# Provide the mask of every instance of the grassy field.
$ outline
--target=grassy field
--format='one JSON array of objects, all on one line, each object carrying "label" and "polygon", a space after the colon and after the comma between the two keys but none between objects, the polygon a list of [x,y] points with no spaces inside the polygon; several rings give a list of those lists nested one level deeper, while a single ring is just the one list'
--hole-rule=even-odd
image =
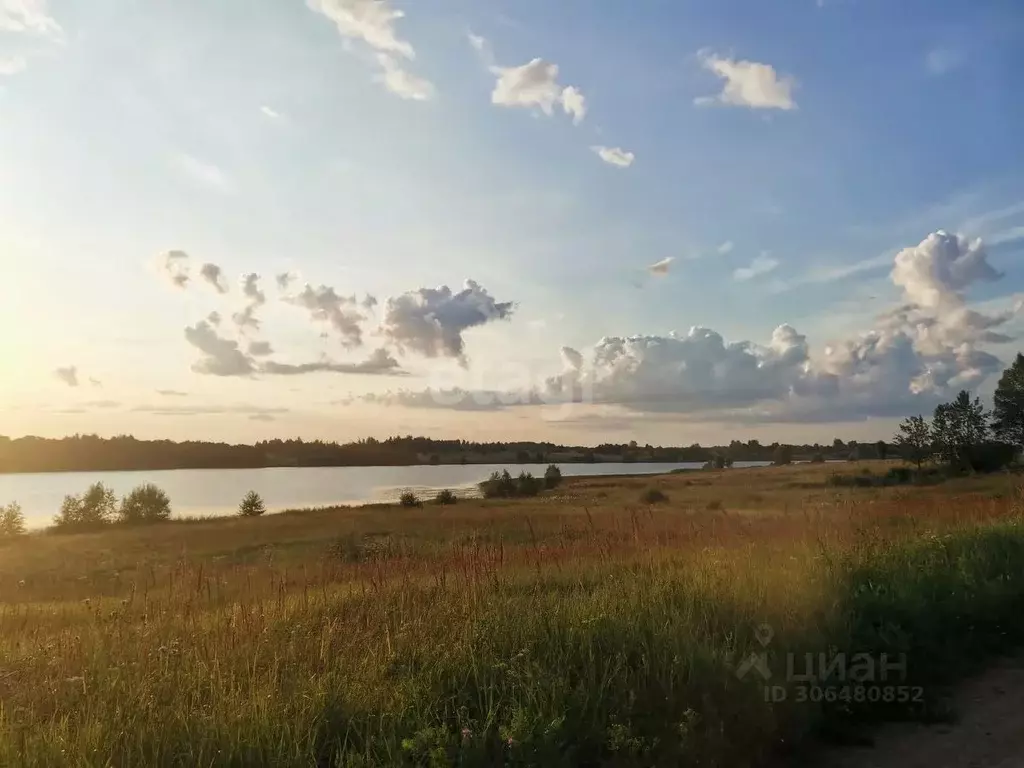
[{"label": "grassy field", "polygon": [[[936,715],[943,688],[975,662],[1024,641],[1024,521],[1019,476],[999,475],[920,487],[835,488],[828,475],[885,469],[865,462],[847,466],[808,466],[572,480],[534,500],[465,500],[452,507],[325,509],[246,519],[194,521],[76,535],[35,534],[0,547],[0,766],[513,766],[752,765],[782,758],[811,733],[847,738],[865,720]],[[901,686],[915,691],[908,701],[858,701],[839,685],[835,700],[800,701],[800,682],[785,673],[788,654],[907,655]],[[763,676],[737,673],[746,660],[761,653],[785,698],[767,702]],[[669,499],[653,506],[638,502],[643,491],[655,486]]]}]

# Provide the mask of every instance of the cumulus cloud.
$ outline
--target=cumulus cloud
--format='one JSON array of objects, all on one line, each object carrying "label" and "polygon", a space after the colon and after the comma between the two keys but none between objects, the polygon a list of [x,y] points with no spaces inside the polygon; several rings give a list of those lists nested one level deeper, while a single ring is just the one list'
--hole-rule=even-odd
[{"label": "cumulus cloud", "polygon": [[697,98],[695,104],[706,105],[718,103],[733,106],[743,106],[755,109],[771,109],[790,110],[798,108],[792,94],[797,84],[792,76],[780,76],[772,66],[763,63],[722,57],[710,52],[701,52],[700,57],[702,66],[724,81],[723,89],[717,96]]},{"label": "cumulus cloud", "polygon": [[779,266],[780,262],[766,253],[763,253],[757,257],[746,267],[737,268],[733,273],[734,280],[743,282],[767,274],[775,270]]},{"label": "cumulus cloud", "polygon": [[174,286],[181,288],[186,287],[190,279],[189,262],[189,258],[188,254],[180,250],[170,250],[163,254],[162,261],[164,271]]},{"label": "cumulus cloud", "polygon": [[220,313],[216,311],[211,311],[207,317],[207,322],[214,326],[219,326],[222,321],[222,317]]},{"label": "cumulus cloud", "polygon": [[667,257],[648,266],[647,271],[653,275],[659,276],[663,276],[669,273],[671,265],[674,261],[674,257]]},{"label": "cumulus cloud", "polygon": [[276,284],[279,290],[284,291],[288,290],[293,282],[297,279],[296,275],[291,272],[278,273],[275,278]]},{"label": "cumulus cloud", "polygon": [[76,366],[60,367],[54,371],[54,375],[61,381],[70,387],[78,387],[79,383],[78,370]]},{"label": "cumulus cloud", "polygon": [[42,38],[59,43],[64,41],[64,32],[61,26],[50,14],[46,0],[0,0],[0,31],[33,35]]},{"label": "cumulus cloud", "polygon": [[628,168],[633,164],[635,157],[634,153],[615,147],[615,148],[597,145],[590,148],[606,163],[621,168]]},{"label": "cumulus cloud", "polygon": [[559,68],[557,64],[546,62],[538,57],[519,67],[491,67],[491,72],[497,76],[497,82],[492,94],[492,104],[508,107],[537,108],[550,117],[557,106],[573,118],[574,125],[581,123],[586,114],[586,100],[582,93],[573,86],[563,87],[557,83]]},{"label": "cumulus cloud", "polygon": [[241,311],[233,314],[232,319],[237,326],[244,331],[248,329],[259,330],[260,322],[256,315],[256,311],[266,303],[266,297],[264,293],[259,287],[260,276],[255,273],[247,273],[241,277],[241,290],[243,295],[247,300],[247,306]]},{"label": "cumulus cloud", "polygon": [[382,72],[376,77],[388,90],[402,98],[417,100],[424,100],[433,96],[434,88],[430,82],[406,71],[401,61],[415,59],[415,50],[409,42],[398,36],[395,24],[405,16],[404,12],[393,8],[388,0],[307,0],[309,7],[334,22],[340,35],[349,40],[355,40],[364,44],[376,54],[376,60]]},{"label": "cumulus cloud", "polygon": [[206,321],[201,321],[195,325],[185,329],[185,339],[202,353],[201,359],[192,365],[192,370],[200,374],[226,377],[235,376],[247,376],[256,372],[253,360],[240,349],[238,342],[219,335],[214,327]]},{"label": "cumulus cloud", "polygon": [[731,241],[726,241],[718,246],[717,251],[720,255],[727,255],[734,250],[734,243]]},{"label": "cumulus cloud", "polygon": [[284,298],[287,302],[306,309],[314,321],[327,323],[340,337],[343,345],[347,347],[359,347],[362,343],[362,324],[365,319],[364,315],[357,309],[358,303],[355,296],[347,297],[340,296],[333,287],[322,285],[316,288],[307,283],[300,293]]},{"label": "cumulus cloud", "polygon": [[273,348],[269,341],[251,341],[248,346],[248,354],[254,357],[265,357],[273,354]]},{"label": "cumulus cloud", "polygon": [[414,352],[429,357],[450,357],[464,360],[464,332],[468,329],[511,317],[514,306],[512,302],[497,302],[484,288],[474,281],[466,280],[463,290],[455,293],[447,285],[432,289],[424,288],[389,299],[386,303],[382,328],[385,337],[401,350]]},{"label": "cumulus cloud", "polygon": [[766,345],[745,341],[729,341],[712,329],[696,326],[685,334],[602,338],[587,354],[566,346],[562,349],[563,371],[539,386],[518,392],[476,392],[456,389],[393,393],[371,399],[385,404],[482,410],[531,403],[586,403],[594,406],[619,407],[635,413],[674,413],[690,420],[731,421],[744,423],[845,421],[926,413],[961,389],[974,389],[1002,367],[999,359],[983,347],[1010,339],[998,330],[1021,310],[1021,301],[1010,311],[988,315],[968,307],[964,293],[974,283],[999,278],[988,262],[982,244],[938,231],[915,246],[902,250],[895,259],[891,280],[903,290],[902,304],[880,316],[871,330],[829,345],[814,355],[806,337],[789,324],[777,327]]},{"label": "cumulus cloud", "polygon": [[436,91],[431,82],[404,69],[394,56],[381,53],[377,58],[382,70],[376,77],[389,91],[402,98],[410,100],[423,101],[431,99]]},{"label": "cumulus cloud", "polygon": [[222,294],[227,293],[228,289],[227,283],[224,277],[222,268],[216,264],[210,263],[204,263],[200,269],[200,275],[202,279],[214,288],[217,292]]}]

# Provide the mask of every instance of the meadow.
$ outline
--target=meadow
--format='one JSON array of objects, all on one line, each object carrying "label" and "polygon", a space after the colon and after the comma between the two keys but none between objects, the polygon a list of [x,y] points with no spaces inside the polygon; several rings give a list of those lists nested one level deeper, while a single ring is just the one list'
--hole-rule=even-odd
[{"label": "meadow", "polygon": [[[942,717],[946,687],[989,658],[1024,642],[1024,505],[1019,476],[1010,473],[921,485],[835,484],[831,475],[885,471],[879,462],[689,472],[662,476],[572,479],[534,499],[462,500],[451,506],[385,506],[297,511],[250,519],[194,520],[76,534],[31,534],[0,546],[0,766],[736,766],[787,763],[813,740],[859,739],[874,720]],[[835,695],[802,701],[784,660],[807,653],[906,657],[900,684],[921,694],[858,700],[840,685]],[[764,675],[739,673],[750,658],[763,658],[783,696],[768,700]],[[665,501],[644,503],[653,487]]]}]

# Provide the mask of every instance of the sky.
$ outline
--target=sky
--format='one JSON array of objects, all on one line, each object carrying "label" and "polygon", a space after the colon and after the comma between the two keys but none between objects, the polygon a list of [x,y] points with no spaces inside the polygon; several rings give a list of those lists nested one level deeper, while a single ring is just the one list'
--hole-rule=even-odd
[{"label": "sky", "polygon": [[1019,347],[1024,291],[1024,9],[1014,0],[645,0],[631,3],[584,0],[282,0],[272,3],[188,0],[0,0],[0,434],[57,436],[76,433],[239,442],[289,436],[343,441],[396,434],[569,443],[715,444],[750,439],[809,442],[890,437],[901,417],[927,412],[965,388],[985,398]]}]

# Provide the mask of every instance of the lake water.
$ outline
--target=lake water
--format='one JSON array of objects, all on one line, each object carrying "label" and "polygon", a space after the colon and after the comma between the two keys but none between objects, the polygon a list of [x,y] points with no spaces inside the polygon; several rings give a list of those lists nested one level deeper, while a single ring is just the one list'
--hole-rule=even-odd
[{"label": "lake water", "polygon": [[[201,516],[233,514],[243,496],[252,489],[262,496],[269,511],[335,505],[348,505],[394,501],[403,490],[410,489],[424,496],[443,488],[454,489],[462,495],[470,495],[478,482],[487,478],[492,472],[507,469],[514,475],[524,470],[540,477],[547,464],[488,464],[363,467],[171,470],[155,471],[6,474],[0,474],[0,505],[15,501],[21,505],[29,528],[47,526],[58,510],[65,495],[82,493],[91,483],[102,482],[122,496],[142,483],[154,483],[167,492],[175,515]],[[572,463],[559,465],[564,476],[588,476],[665,473],[677,468],[700,469],[700,463]],[[737,462],[736,466],[758,466],[761,462]]]}]

